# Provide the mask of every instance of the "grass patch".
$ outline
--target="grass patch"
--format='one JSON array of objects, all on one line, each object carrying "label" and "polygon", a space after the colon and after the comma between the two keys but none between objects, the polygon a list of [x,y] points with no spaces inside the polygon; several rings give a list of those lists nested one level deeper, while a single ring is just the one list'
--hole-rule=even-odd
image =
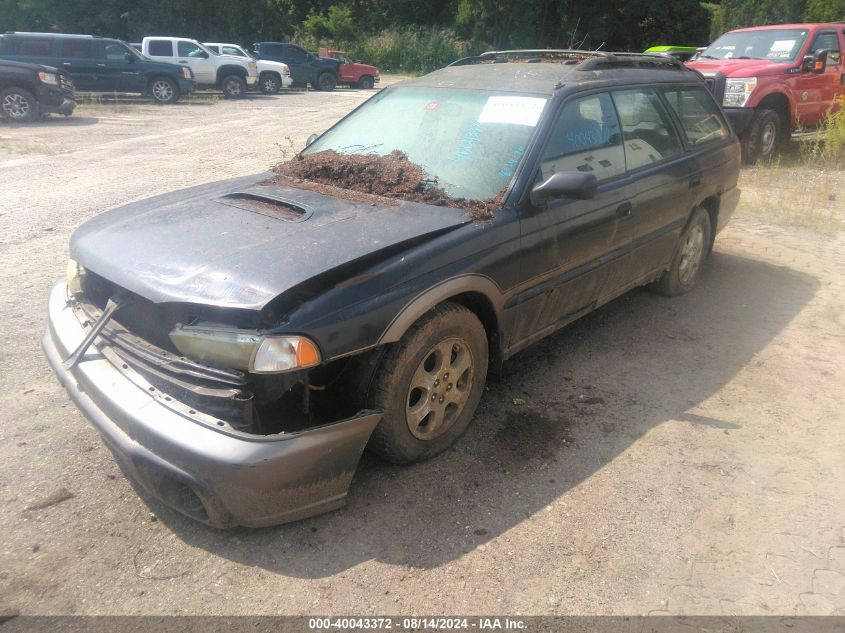
[{"label": "grass patch", "polygon": [[812,166],[777,166],[743,169],[739,185],[742,190],[741,202],[736,214],[737,219],[746,219],[782,227],[807,229],[820,234],[834,236],[845,228],[845,171],[838,169],[822,169]]},{"label": "grass patch", "polygon": [[836,106],[829,111],[818,130],[818,134],[814,137],[802,142],[801,147],[802,153],[808,161],[817,163],[835,161],[840,164],[845,158],[845,97],[839,96],[836,100]]}]

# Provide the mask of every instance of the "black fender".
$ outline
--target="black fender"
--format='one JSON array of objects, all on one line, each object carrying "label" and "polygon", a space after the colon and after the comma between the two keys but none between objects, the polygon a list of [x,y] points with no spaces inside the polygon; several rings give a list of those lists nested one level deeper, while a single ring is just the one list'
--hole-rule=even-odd
[{"label": "black fender", "polygon": [[502,291],[491,278],[478,274],[466,274],[447,279],[425,290],[410,300],[392,320],[379,339],[377,345],[398,342],[409,328],[425,314],[440,303],[459,296],[473,295],[483,297],[491,310],[494,322],[490,324],[485,315],[479,315],[486,328],[494,343],[500,339],[498,330],[501,323],[504,298]]},{"label": "black fender", "polygon": [[248,76],[246,67],[233,64],[231,65],[226,65],[219,68],[218,67],[216,79],[217,84],[219,85],[225,77],[232,75],[236,75],[244,79]]}]

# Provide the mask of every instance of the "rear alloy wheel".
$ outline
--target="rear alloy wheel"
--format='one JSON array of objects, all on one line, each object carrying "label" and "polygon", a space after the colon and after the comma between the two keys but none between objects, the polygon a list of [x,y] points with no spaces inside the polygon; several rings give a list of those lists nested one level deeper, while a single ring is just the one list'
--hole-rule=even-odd
[{"label": "rear alloy wheel", "polygon": [[10,122],[16,122],[21,123],[34,121],[38,116],[38,103],[34,96],[29,92],[21,88],[13,87],[0,92],[0,110],[3,120]]},{"label": "rear alloy wheel", "polygon": [[321,91],[333,91],[337,84],[337,79],[331,72],[325,72],[318,76],[317,81],[317,89]]},{"label": "rear alloy wheel", "polygon": [[236,75],[231,75],[226,77],[225,77],[221,83],[223,94],[225,98],[242,98],[245,96],[247,88],[245,81],[240,77]]},{"label": "rear alloy wheel", "polygon": [[372,89],[374,86],[374,78],[368,75],[365,75],[359,79],[358,83],[358,87],[364,89]]},{"label": "rear alloy wheel", "polygon": [[698,208],[695,212],[686,230],[681,236],[676,251],[669,268],[653,286],[656,291],[666,296],[677,296],[690,291],[696,285],[709,252],[711,233],[711,226],[710,217],[706,210]]},{"label": "rear alloy wheel", "polygon": [[179,98],[179,90],[177,85],[170,79],[163,77],[152,79],[150,86],[150,93],[153,99],[154,103],[163,105],[176,103]]},{"label": "rear alloy wheel", "polygon": [[271,73],[265,73],[260,76],[259,81],[259,86],[262,93],[270,95],[278,93],[281,87],[281,81],[278,75]]},{"label": "rear alloy wheel", "polygon": [[370,439],[369,448],[392,463],[408,464],[430,458],[448,448],[463,434],[471,421],[482,395],[487,374],[488,352],[486,331],[474,313],[457,304],[444,303],[423,316],[403,337],[401,341],[388,350],[375,374],[367,400],[367,407],[383,411],[384,416]]}]

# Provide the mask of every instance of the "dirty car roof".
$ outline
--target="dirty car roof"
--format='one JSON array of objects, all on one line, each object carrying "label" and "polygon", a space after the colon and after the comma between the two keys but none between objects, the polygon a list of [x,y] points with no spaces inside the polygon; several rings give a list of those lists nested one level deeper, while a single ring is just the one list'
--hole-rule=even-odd
[{"label": "dirty car roof", "polygon": [[580,70],[576,64],[566,64],[558,62],[533,63],[521,61],[511,61],[506,63],[487,63],[446,67],[418,78],[400,82],[402,87],[453,88],[497,92],[517,92],[550,96],[564,84],[571,84],[593,82],[628,84],[633,83],[647,83],[686,82],[700,80],[700,75],[691,69],[681,68],[677,70],[623,67],[610,67],[594,70]]}]

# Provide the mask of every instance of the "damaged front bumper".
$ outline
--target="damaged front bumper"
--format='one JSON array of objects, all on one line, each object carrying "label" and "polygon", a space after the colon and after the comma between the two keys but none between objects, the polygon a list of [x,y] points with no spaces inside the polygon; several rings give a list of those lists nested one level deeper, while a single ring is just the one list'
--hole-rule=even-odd
[{"label": "damaged front bumper", "polygon": [[364,412],[352,418],[298,432],[263,436],[237,431],[224,422],[182,405],[156,389],[126,365],[113,364],[93,345],[77,365],[66,371],[63,362],[87,334],[67,298],[66,284],[60,283],[53,287],[49,300],[48,326],[42,342],[49,364],[78,407],[97,428],[125,473],[161,502],[189,516],[219,529],[238,525],[258,527],[288,522],[342,507],[362,450],[381,417],[380,413]]}]

